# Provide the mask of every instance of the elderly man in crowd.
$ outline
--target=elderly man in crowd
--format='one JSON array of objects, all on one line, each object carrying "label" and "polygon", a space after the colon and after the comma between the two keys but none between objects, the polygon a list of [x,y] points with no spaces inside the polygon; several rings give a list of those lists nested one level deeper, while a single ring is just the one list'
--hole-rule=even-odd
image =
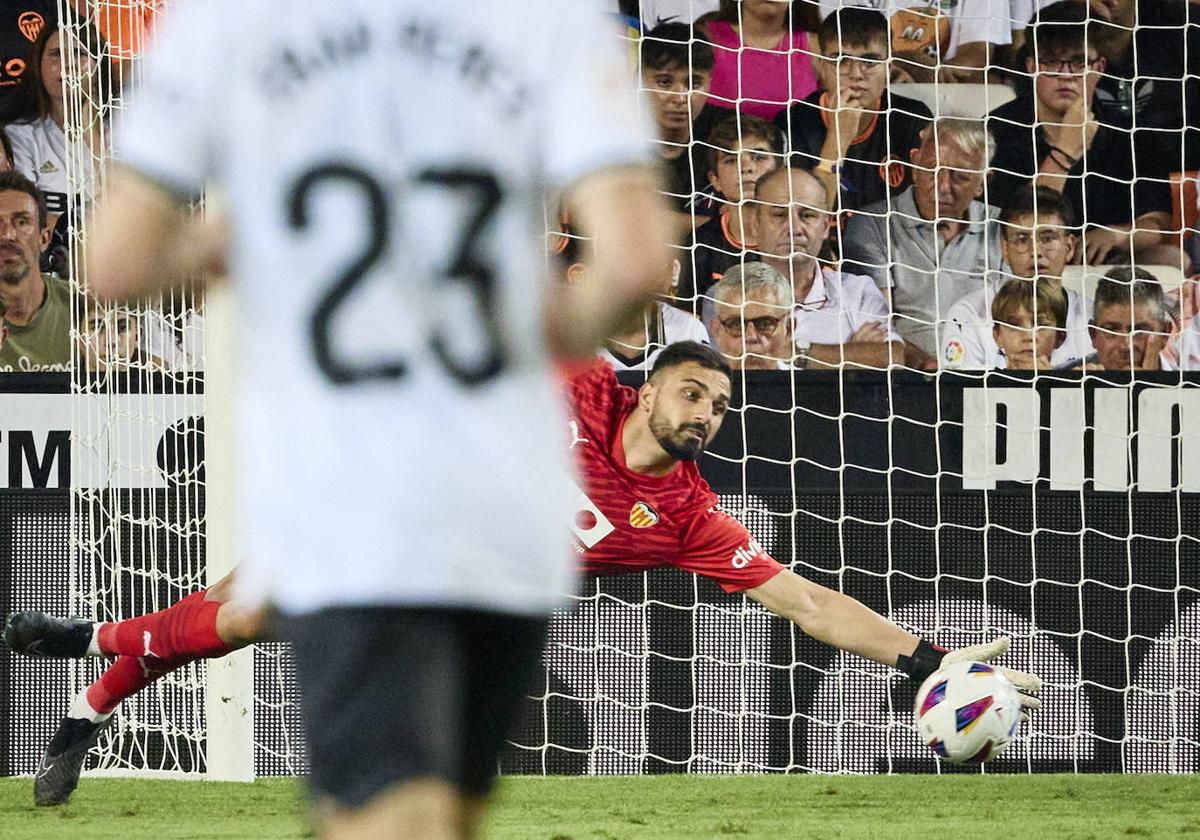
[{"label": "elderly man in crowd", "polygon": [[901,361],[904,349],[899,336],[890,329],[886,300],[870,277],[843,272],[822,266],[818,258],[831,230],[825,185],[807,170],[791,167],[776,170],[760,178],[756,188],[755,226],[760,260],[790,280],[796,305],[794,328],[797,366],[819,367],[852,366],[882,368]]},{"label": "elderly man in crowd", "polygon": [[50,242],[50,231],[47,227],[47,209],[43,193],[25,177],[15,172],[2,172],[0,176],[0,371],[66,370],[71,361],[70,328],[72,297],[68,282],[40,270],[40,256]]},{"label": "elderly man in crowd", "polygon": [[920,147],[913,154],[913,186],[895,198],[869,205],[848,222],[843,240],[844,255],[850,267],[870,275],[888,294],[896,328],[905,341],[905,361],[910,367],[936,369],[943,323],[951,306],[966,294],[982,289],[986,272],[1001,265],[999,238],[992,222],[995,210],[982,202],[987,169],[995,150],[990,134],[976,121],[946,117],[924,130]]},{"label": "elderly man in crowd", "polygon": [[748,369],[786,370],[792,368],[793,344],[793,303],[791,283],[775,269],[760,261],[732,267],[709,291],[715,305],[709,329],[714,345],[726,358],[733,369]]}]

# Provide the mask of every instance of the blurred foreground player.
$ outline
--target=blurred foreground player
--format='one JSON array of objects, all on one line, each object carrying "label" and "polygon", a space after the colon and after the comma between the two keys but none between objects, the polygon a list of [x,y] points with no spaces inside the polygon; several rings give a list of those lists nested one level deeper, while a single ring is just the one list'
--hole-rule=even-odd
[{"label": "blurred foreground player", "polygon": [[[241,322],[236,396],[241,550],[236,596],[245,606],[273,605],[292,641],[302,698],[316,810],[323,837],[439,839],[474,837],[509,720],[541,651],[549,615],[570,589],[573,570],[560,522],[563,452],[547,443],[563,425],[548,352],[587,353],[647,304],[667,264],[668,227],[650,170],[649,128],[622,84],[624,57],[596,10],[585,3],[535,2],[526,25],[514,27],[506,5],[474,0],[350,0],[344,3],[211,1],[173,8],[146,60],[145,80],[116,136],[117,170],[90,233],[87,276],[97,297],[116,301],[156,295],[213,259],[189,237],[188,202],[210,185],[224,190],[233,240],[229,251]],[[550,298],[536,226],[542,193],[550,186],[569,187],[582,229],[606,244],[595,284]],[[163,618],[159,636],[144,630],[142,655],[176,663],[197,640]],[[226,70],[219,77],[195,72],[195,56],[220,53]],[[200,594],[191,608],[215,622],[220,609]],[[199,655],[217,655],[229,645],[215,631]],[[113,643],[105,624],[95,633],[99,649]],[[447,510],[472,513],[441,529]],[[482,467],[487,481],[462,480]]]}]

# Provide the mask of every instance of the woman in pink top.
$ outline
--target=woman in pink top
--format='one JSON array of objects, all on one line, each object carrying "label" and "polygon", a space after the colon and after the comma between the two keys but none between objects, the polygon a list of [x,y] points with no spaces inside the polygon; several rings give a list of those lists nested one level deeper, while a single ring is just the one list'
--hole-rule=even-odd
[{"label": "woman in pink top", "polygon": [[719,11],[698,20],[706,37],[714,46],[715,60],[709,96],[710,102],[718,107],[733,108],[770,121],[792,101],[801,100],[814,91],[818,85],[808,50],[808,34],[799,29],[800,20],[793,17],[792,4],[778,0],[721,0]]}]

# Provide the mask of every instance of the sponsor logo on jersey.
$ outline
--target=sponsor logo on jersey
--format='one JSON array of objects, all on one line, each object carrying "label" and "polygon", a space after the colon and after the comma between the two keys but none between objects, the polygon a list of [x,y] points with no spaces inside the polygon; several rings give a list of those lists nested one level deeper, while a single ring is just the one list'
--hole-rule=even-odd
[{"label": "sponsor logo on jersey", "polygon": [[45,25],[45,21],[42,15],[35,11],[25,11],[19,15],[17,23],[19,29],[24,36],[31,42],[36,41]]},{"label": "sponsor logo on jersey", "polygon": [[636,528],[646,528],[654,526],[659,520],[659,516],[655,510],[647,503],[640,501],[633,505],[630,511],[629,518],[630,525]]},{"label": "sponsor logo on jersey", "polygon": [[43,173],[54,173],[58,171],[56,166],[51,160],[47,160],[39,167],[39,171]]},{"label": "sponsor logo on jersey", "polygon": [[750,537],[747,546],[739,547],[734,553],[731,559],[731,564],[733,568],[740,569],[744,568],[750,564],[755,558],[764,553],[762,546],[754,537]]},{"label": "sponsor logo on jersey", "polygon": [[965,352],[962,343],[956,340],[948,341],[944,348],[944,360],[947,364],[952,365],[960,363],[964,356]]}]

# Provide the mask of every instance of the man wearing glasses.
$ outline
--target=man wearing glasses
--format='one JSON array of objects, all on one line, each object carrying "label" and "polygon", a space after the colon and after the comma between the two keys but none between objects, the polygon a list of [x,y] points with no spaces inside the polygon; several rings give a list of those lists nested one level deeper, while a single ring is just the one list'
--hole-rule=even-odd
[{"label": "man wearing glasses", "polygon": [[[1018,192],[1005,206],[999,218],[1001,232],[1000,247],[1006,270],[990,274],[986,287],[963,297],[950,308],[940,358],[942,368],[984,370],[1007,366],[993,334],[992,302],[1000,287],[1011,278],[1043,282],[1055,295],[1062,291],[1062,272],[1074,256],[1077,245],[1072,209],[1061,194],[1044,187],[1035,189],[1027,187]],[[1049,359],[1052,368],[1072,367],[1086,359],[1093,351],[1089,330],[1089,307],[1087,301],[1073,290],[1066,289],[1067,314],[1064,341],[1058,342]]]},{"label": "man wearing glasses", "polygon": [[787,370],[793,368],[792,288],[787,279],[776,270],[760,261],[732,267],[712,288],[709,294],[715,299],[715,314],[709,326],[714,345],[725,357],[732,369]]},{"label": "man wearing glasses", "polygon": [[1138,262],[1179,262],[1179,252],[1164,244],[1163,229],[1170,227],[1170,197],[1160,156],[1134,155],[1134,135],[1127,117],[1095,107],[1095,91],[1107,62],[1098,50],[1100,32],[1088,24],[1087,4],[1075,0],[1051,4],[1040,12],[1032,31],[1031,47],[1025,69],[1033,78],[1032,90],[993,112],[987,122],[997,141],[990,195],[1005,196],[1030,183],[1062,193],[1085,225],[1082,247],[1086,264],[1128,260],[1132,251]]},{"label": "man wearing glasses", "polygon": [[824,184],[808,171],[798,168],[781,168],[762,177],[757,184],[755,214],[760,260],[788,279],[796,303],[794,321],[797,366],[820,368],[850,366],[884,368],[903,359],[904,346],[899,336],[889,328],[889,309],[881,291],[870,277],[837,271],[820,264],[819,256],[829,235],[831,214],[825,210],[827,199]]},{"label": "man wearing glasses", "polygon": [[910,151],[920,144],[920,132],[931,116],[923,103],[888,92],[889,22],[875,9],[842,8],[825,18],[818,33],[822,58],[813,60],[821,88],[777,116],[775,122],[788,137],[794,165],[813,170],[826,186],[831,210],[850,211],[872,204],[906,188],[910,181],[907,163]]}]

